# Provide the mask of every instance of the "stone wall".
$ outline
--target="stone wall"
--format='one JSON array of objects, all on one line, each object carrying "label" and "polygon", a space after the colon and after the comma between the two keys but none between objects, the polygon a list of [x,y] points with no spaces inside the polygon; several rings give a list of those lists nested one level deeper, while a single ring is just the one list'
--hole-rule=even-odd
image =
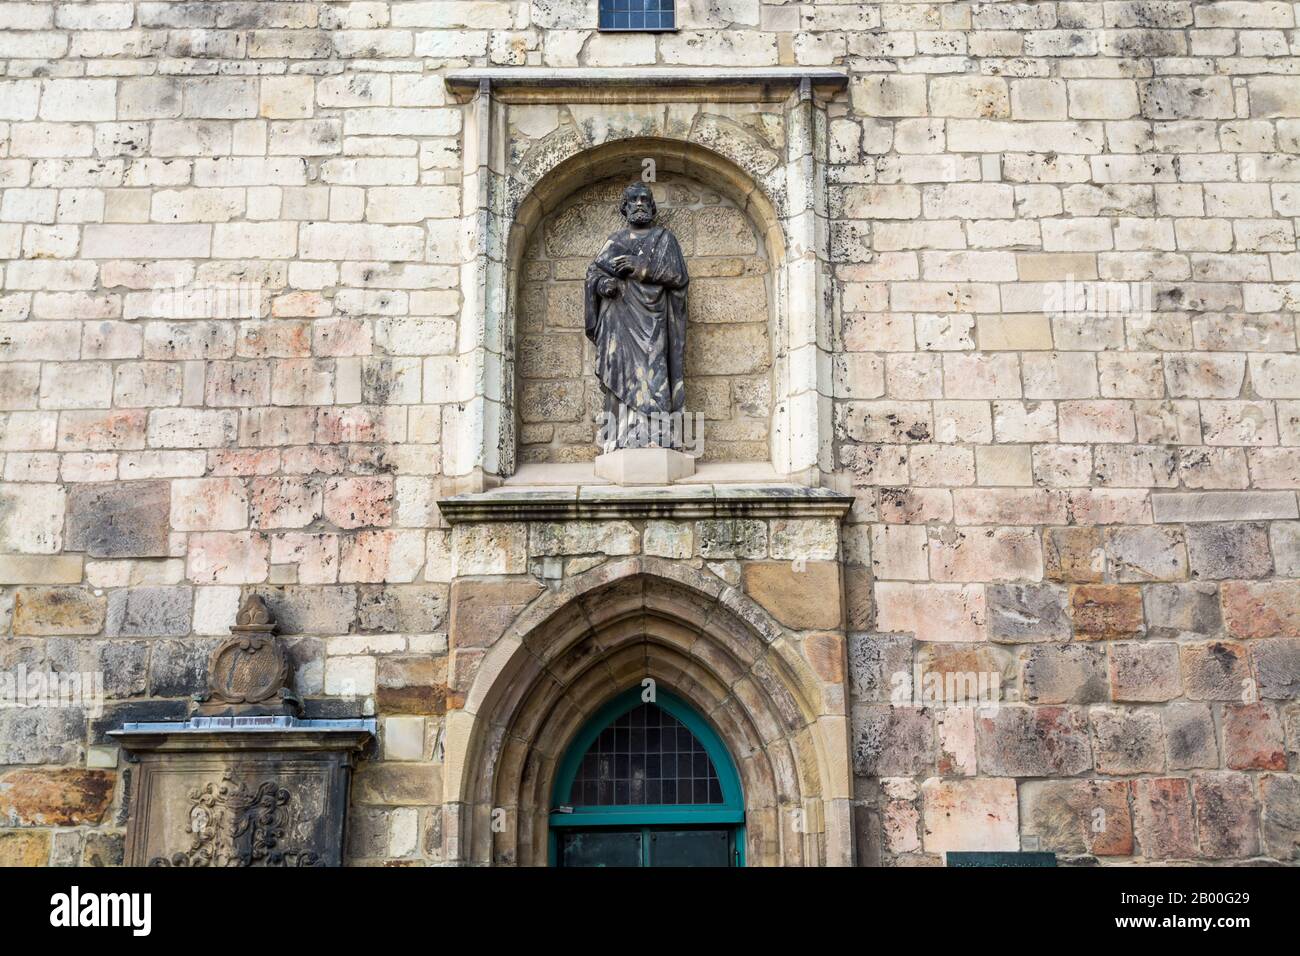
[{"label": "stone wall", "polygon": [[[771,394],[769,271],[761,237],[744,211],[715,191],[686,177],[667,174],[653,184],[660,222],[672,229],[682,248],[689,273],[685,411],[703,416],[701,461],[768,461]],[[519,379],[520,459],[521,463],[590,461],[598,452],[595,440],[603,400],[594,372],[594,347],[583,335],[583,282],[587,267],[610,233],[623,226],[617,210],[627,180],[614,179],[585,188],[543,221],[525,251],[516,323],[516,361]]]},{"label": "stone wall", "polygon": [[[0,4],[0,574],[4,612],[0,673],[102,673],[106,708],[26,706],[0,710],[0,862],[113,864],[121,858],[126,765],[104,734],[127,720],[181,717],[246,587],[264,591],[288,634],[312,715],[378,714],[382,739],[354,784],[351,858],[357,862],[442,863],[446,817],[439,809],[448,712],[468,677],[449,672],[447,608],[456,552],[435,500],[464,486],[444,478],[444,447],[455,437],[463,283],[479,250],[462,250],[462,135],[470,107],[449,102],[441,74],[462,66],[841,66],[850,88],[829,106],[826,200],[835,280],[824,304],[834,381],[833,457],[819,480],[856,495],[842,545],[858,861],[934,865],[946,849],[1043,849],[1104,862],[1296,860],[1300,852],[1300,377],[1296,317],[1300,288],[1300,94],[1296,4],[1282,2],[680,3],[680,33],[597,35],[594,4],[566,2],[18,2]],[[938,706],[923,693],[929,675],[997,676],[998,707]],[[605,533],[580,560],[599,566],[621,538]],[[697,524],[688,564],[729,584],[701,551]]]}]

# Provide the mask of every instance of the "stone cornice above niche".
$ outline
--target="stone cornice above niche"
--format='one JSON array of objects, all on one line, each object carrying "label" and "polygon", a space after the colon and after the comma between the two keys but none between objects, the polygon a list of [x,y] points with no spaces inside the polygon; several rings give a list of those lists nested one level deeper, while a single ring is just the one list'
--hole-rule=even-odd
[{"label": "stone cornice above niche", "polygon": [[623,488],[604,485],[544,488],[503,488],[481,493],[459,495],[439,500],[440,511],[448,523],[634,519],[643,518],[689,520],[719,518],[841,518],[852,507],[853,497],[830,489],[783,484],[765,485],[707,485],[649,488]]},{"label": "stone cornice above niche", "polygon": [[673,67],[569,68],[520,67],[456,69],[445,75],[446,86],[456,100],[466,102],[485,89],[505,103],[608,102],[613,103],[708,100],[714,102],[780,102],[806,83],[818,96],[831,97],[848,85],[848,73],[834,67],[776,66],[728,68]]}]

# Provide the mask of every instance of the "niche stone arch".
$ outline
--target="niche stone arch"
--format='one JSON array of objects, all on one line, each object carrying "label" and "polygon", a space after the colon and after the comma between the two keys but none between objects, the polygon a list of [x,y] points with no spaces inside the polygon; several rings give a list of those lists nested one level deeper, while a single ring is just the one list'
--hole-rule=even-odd
[{"label": "niche stone arch", "polygon": [[528,604],[489,648],[468,650],[452,667],[469,677],[460,705],[448,713],[444,762],[444,852],[449,862],[474,865],[546,865],[549,802],[558,764],[578,731],[606,702],[649,676],[688,702],[715,727],[737,764],[745,796],[747,859],[753,865],[850,865],[848,730],[842,686],[809,664],[809,636],[793,634],[751,597],[708,572],[648,555],[609,561],[567,580]]},{"label": "niche stone arch", "polygon": [[479,491],[496,485],[517,471],[516,325],[519,301],[519,268],[531,231],[580,187],[606,177],[640,172],[642,159],[653,158],[659,171],[688,176],[728,196],[758,224],[772,265],[772,407],[768,439],[773,475],[807,485],[819,485],[822,471],[830,472],[831,364],[830,268],[825,189],[826,100],[842,89],[847,79],[835,70],[769,68],[761,71],[655,71],[461,70],[447,76],[449,91],[466,104],[463,183],[465,206],[459,355],[443,391],[458,406],[445,423],[444,470],[459,491]]}]

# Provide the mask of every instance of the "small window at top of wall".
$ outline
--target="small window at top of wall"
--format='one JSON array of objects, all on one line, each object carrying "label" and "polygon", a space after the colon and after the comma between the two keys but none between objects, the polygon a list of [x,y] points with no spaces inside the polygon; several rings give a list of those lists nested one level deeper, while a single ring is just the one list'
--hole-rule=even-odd
[{"label": "small window at top of wall", "polygon": [[599,0],[599,29],[603,31],[635,31],[652,32],[676,30],[675,9],[675,0]]}]

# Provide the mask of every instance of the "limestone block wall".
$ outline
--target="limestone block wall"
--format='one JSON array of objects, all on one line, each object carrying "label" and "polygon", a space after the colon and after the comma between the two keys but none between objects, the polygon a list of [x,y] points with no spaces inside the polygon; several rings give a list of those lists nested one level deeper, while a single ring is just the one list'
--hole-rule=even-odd
[{"label": "limestone block wall", "polygon": [[[34,674],[100,675],[105,700],[64,707],[33,694],[0,710],[0,862],[111,864],[121,859],[125,765],[104,734],[124,720],[180,717],[245,588],[264,589],[291,642],[313,715],[378,714],[382,737],[354,791],[352,860],[442,863],[437,806],[448,698],[448,613],[453,547],[435,500],[460,488],[443,477],[444,448],[457,434],[463,284],[478,250],[463,249],[462,133],[469,107],[449,102],[441,74],[459,66],[840,65],[852,79],[829,109],[826,197],[835,280],[824,304],[834,377],[832,457],[820,480],[857,496],[842,542],[858,861],[936,865],[948,848],[1043,849],[1104,862],[1297,860],[1300,846],[1300,370],[1296,317],[1300,288],[1300,93],[1296,3],[1269,1],[768,4],[753,0],[679,4],[679,33],[599,35],[593,3],[405,0],[205,3],[17,0],[0,6],[0,693]],[[937,706],[933,675],[998,687],[996,706]]]},{"label": "limestone block wall", "polygon": [[[653,183],[660,222],[672,229],[682,248],[689,274],[686,372],[686,411],[702,416],[700,459],[707,461],[767,461],[772,392],[769,273],[762,240],[747,214],[715,190],[682,176],[666,174]],[[598,451],[595,442],[603,399],[594,372],[594,347],[583,335],[585,270],[611,233],[623,225],[617,208],[628,180],[617,178],[585,188],[542,222],[524,254],[516,322],[516,362],[519,379],[520,462],[590,461]]]}]

